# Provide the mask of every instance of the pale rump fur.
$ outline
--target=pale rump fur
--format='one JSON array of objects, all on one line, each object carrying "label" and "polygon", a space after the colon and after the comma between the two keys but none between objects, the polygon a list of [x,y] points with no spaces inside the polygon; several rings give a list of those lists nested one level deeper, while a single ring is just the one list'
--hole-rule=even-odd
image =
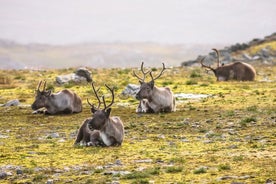
[{"label": "pale rump fur", "polygon": [[155,113],[158,112],[173,112],[176,110],[175,107],[175,99],[173,95],[173,92],[167,87],[155,87],[154,85],[152,94],[150,98],[148,98],[148,105]]},{"label": "pale rump fur", "polygon": [[[41,83],[40,81],[37,91],[34,103],[31,106],[33,110],[36,110],[32,113],[38,113],[43,112],[46,114],[52,114],[73,113],[78,113],[82,111],[82,102],[79,96],[75,94],[75,93],[71,91],[66,89],[54,94],[51,93],[51,91],[46,91],[45,89],[46,81],[44,84],[44,88],[41,92],[39,89]],[[37,110],[44,107],[47,110],[41,111]]]}]

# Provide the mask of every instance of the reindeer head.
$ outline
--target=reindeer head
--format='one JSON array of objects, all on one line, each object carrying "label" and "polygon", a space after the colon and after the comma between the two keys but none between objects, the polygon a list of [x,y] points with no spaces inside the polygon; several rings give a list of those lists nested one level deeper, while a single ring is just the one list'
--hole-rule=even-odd
[{"label": "reindeer head", "polygon": [[216,52],[217,56],[217,68],[213,68],[210,66],[204,65],[203,63],[203,59],[204,61],[205,57],[202,58],[200,62],[202,67],[204,67],[212,71],[213,71],[213,72],[215,75],[217,79],[217,81],[222,81],[227,80],[226,72],[223,66],[225,65],[221,65],[220,67],[219,54],[219,53],[217,49],[211,49],[214,50]]},{"label": "reindeer head", "polygon": [[[96,108],[93,103],[92,105],[87,98],[87,101],[88,103],[91,107],[91,111],[93,114],[93,118],[89,121],[88,125],[93,129],[99,130],[103,128],[106,124],[107,123],[111,112],[111,108],[110,108],[114,102],[114,89],[112,89],[108,86],[105,84],[109,91],[110,89],[112,96],[112,100],[111,102],[107,107],[104,96],[102,96],[102,103],[97,93],[98,90],[95,90],[94,84],[92,81],[92,87],[96,97],[98,100],[98,105]],[[104,105],[104,109],[100,109],[100,105],[103,103]]]},{"label": "reindeer head", "polygon": [[[133,70],[134,75],[138,78],[141,86],[139,91],[136,95],[136,99],[140,100],[145,99],[150,99],[152,95],[154,86],[154,81],[160,77],[162,77],[161,76],[166,68],[164,63],[162,63],[163,65],[162,71],[160,73],[157,77],[153,77],[152,72],[153,71],[149,71],[145,72],[143,68],[143,61],[141,65],[141,70],[143,74],[143,78],[139,77]],[[151,81],[150,82],[146,82],[144,81],[146,76],[145,75],[149,73],[151,77]]]},{"label": "reindeer head", "polygon": [[40,91],[40,87],[42,83],[42,81],[40,81],[36,90],[36,93],[35,100],[32,105],[31,108],[34,110],[36,110],[40,108],[45,107],[47,100],[47,99],[51,94],[51,90],[46,91],[45,88],[46,90],[46,81],[44,81],[43,89],[44,90]]}]

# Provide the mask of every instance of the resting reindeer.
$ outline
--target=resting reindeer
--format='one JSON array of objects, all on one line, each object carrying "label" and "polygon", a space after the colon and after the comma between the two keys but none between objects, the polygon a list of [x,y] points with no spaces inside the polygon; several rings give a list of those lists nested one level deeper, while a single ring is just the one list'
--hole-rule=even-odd
[{"label": "resting reindeer", "polygon": [[203,64],[203,59],[204,61],[205,57],[200,60],[202,67],[203,67],[207,68],[213,71],[217,79],[217,81],[226,81],[230,80],[247,81],[252,81],[255,79],[256,73],[254,68],[250,65],[246,63],[242,62],[236,62],[225,65],[220,65],[219,57],[219,53],[217,49],[211,49],[214,50],[217,54],[217,68],[213,68],[209,66],[207,66]]},{"label": "resting reindeer", "polygon": [[[96,97],[98,100],[98,106],[97,108],[87,100],[88,103],[91,107],[91,112],[93,113],[93,117],[86,120],[85,120],[83,124],[79,130],[75,144],[77,144],[81,142],[82,141],[89,146],[117,146],[121,145],[124,137],[124,127],[122,122],[120,118],[118,117],[110,117],[111,110],[110,106],[111,107],[114,102],[114,89],[111,89],[109,86],[105,85],[111,92],[112,96],[112,101],[107,107],[104,96],[102,96],[102,103],[94,87],[94,83],[92,83],[92,87]],[[100,106],[103,102],[104,105],[104,109],[100,110]]]},{"label": "resting reindeer", "polygon": [[[82,111],[82,102],[79,96],[75,94],[75,93],[71,91],[66,89],[54,94],[49,90],[45,90],[46,88],[46,81],[44,81],[43,91],[40,91],[40,87],[42,83],[42,81],[40,81],[37,88],[36,93],[35,101],[33,103],[31,107],[34,111],[33,113],[55,114],[63,114],[74,113],[78,113]],[[37,110],[43,107],[47,108],[45,109],[47,110]]]},{"label": "resting reindeer", "polygon": [[[165,67],[164,62],[162,70],[158,76],[154,78],[152,74],[152,71],[149,71],[145,72],[143,68],[143,61],[141,65],[141,70],[143,74],[143,78],[139,77],[133,70],[134,75],[138,78],[141,85],[139,91],[136,95],[136,99],[140,100],[140,102],[136,112],[140,113],[141,112],[151,113],[164,112],[171,112],[175,111],[176,106],[175,103],[175,99],[173,95],[173,92],[167,87],[157,87],[154,85],[154,81],[160,77],[163,73],[166,68]],[[145,78],[148,73],[150,74],[151,80],[150,82],[144,82]]]}]

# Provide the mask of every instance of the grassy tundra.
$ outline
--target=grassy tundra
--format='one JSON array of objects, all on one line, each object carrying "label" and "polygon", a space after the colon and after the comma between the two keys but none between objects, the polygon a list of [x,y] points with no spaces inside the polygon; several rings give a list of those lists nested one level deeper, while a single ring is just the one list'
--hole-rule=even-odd
[{"label": "grassy tundra", "polygon": [[[276,66],[255,65],[257,72],[257,76],[255,82],[217,82],[213,74],[207,74],[200,67],[188,68],[176,68],[168,69],[160,79],[156,82],[158,86],[169,86],[175,94],[180,93],[208,94],[212,96],[199,100],[177,99],[177,111],[172,113],[142,114],[136,114],[135,110],[138,104],[138,99],[121,97],[121,92],[127,84],[132,83],[138,84],[137,79],[132,76],[132,69],[91,69],[93,78],[97,82],[97,86],[103,86],[105,82],[110,86],[115,85],[115,102],[112,107],[112,114],[119,116],[123,120],[125,128],[125,137],[121,147],[89,147],[73,146],[78,129],[86,118],[91,117],[90,107],[86,102],[87,98],[91,99],[93,93],[90,84],[67,84],[61,87],[55,84],[55,77],[60,74],[71,73],[74,69],[38,71],[21,70],[17,71],[0,71],[0,104],[16,98],[20,100],[22,106],[14,107],[0,107],[0,183],[111,183],[117,181],[121,183],[229,183],[233,182],[252,183],[264,183],[269,179],[276,180],[276,80]],[[52,89],[56,92],[64,88],[70,89],[78,94],[83,100],[83,112],[78,114],[47,116],[40,114],[33,114],[30,105],[34,100],[35,91],[38,81],[47,79],[48,89]],[[102,88],[103,93],[107,93],[106,89]],[[91,103],[98,103],[92,99]],[[102,79],[108,79],[107,83]]]}]

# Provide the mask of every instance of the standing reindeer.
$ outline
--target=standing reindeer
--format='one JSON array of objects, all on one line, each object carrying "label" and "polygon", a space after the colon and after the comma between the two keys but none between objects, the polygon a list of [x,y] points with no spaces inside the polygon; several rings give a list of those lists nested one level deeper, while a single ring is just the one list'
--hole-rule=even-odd
[{"label": "standing reindeer", "polygon": [[[137,98],[140,102],[136,112],[140,113],[141,112],[151,113],[166,112],[171,112],[175,111],[176,107],[175,100],[173,93],[170,88],[166,87],[157,87],[154,85],[154,81],[160,77],[163,73],[166,68],[164,62],[162,70],[158,76],[154,78],[152,74],[152,71],[149,71],[145,72],[143,66],[144,63],[142,61],[141,67],[141,71],[143,74],[143,78],[138,76],[133,70],[133,73],[139,80],[141,86],[139,91],[136,95],[136,100]],[[150,74],[151,80],[150,82],[145,82],[145,78],[148,73]]]},{"label": "standing reindeer", "polygon": [[[37,88],[35,100],[31,106],[31,107],[34,111],[33,114],[37,113],[52,114],[50,115],[57,114],[61,114],[78,113],[82,111],[82,102],[79,96],[75,94],[75,93],[71,91],[66,89],[54,94],[52,94],[51,90],[46,90],[46,81],[44,81],[43,91],[40,91],[40,87],[42,83],[42,81],[40,81]],[[47,108],[45,109],[47,110],[37,110],[43,107]]]},{"label": "standing reindeer", "polygon": [[217,79],[217,81],[226,81],[230,80],[247,81],[252,81],[255,79],[256,73],[254,68],[250,65],[246,63],[242,62],[236,62],[225,65],[220,65],[219,57],[219,53],[217,49],[211,49],[214,50],[216,52],[217,56],[217,68],[213,68],[209,66],[207,66],[203,64],[203,59],[204,61],[205,57],[200,60],[202,67],[203,67],[207,68],[213,71]]},{"label": "standing reindeer", "polygon": [[[111,89],[109,86],[105,85],[112,94],[112,101],[107,107],[104,96],[102,96],[102,103],[97,93],[97,90],[95,90],[94,83],[92,83],[92,87],[96,97],[98,100],[98,106],[97,108],[87,100],[88,103],[91,107],[91,111],[94,117],[86,119],[79,130],[75,144],[77,144],[83,141],[89,146],[119,146],[122,144],[124,136],[124,128],[123,123],[119,117],[110,117],[111,107],[114,102],[114,89]],[[104,109],[100,109],[100,105],[103,103],[104,105]]]}]

